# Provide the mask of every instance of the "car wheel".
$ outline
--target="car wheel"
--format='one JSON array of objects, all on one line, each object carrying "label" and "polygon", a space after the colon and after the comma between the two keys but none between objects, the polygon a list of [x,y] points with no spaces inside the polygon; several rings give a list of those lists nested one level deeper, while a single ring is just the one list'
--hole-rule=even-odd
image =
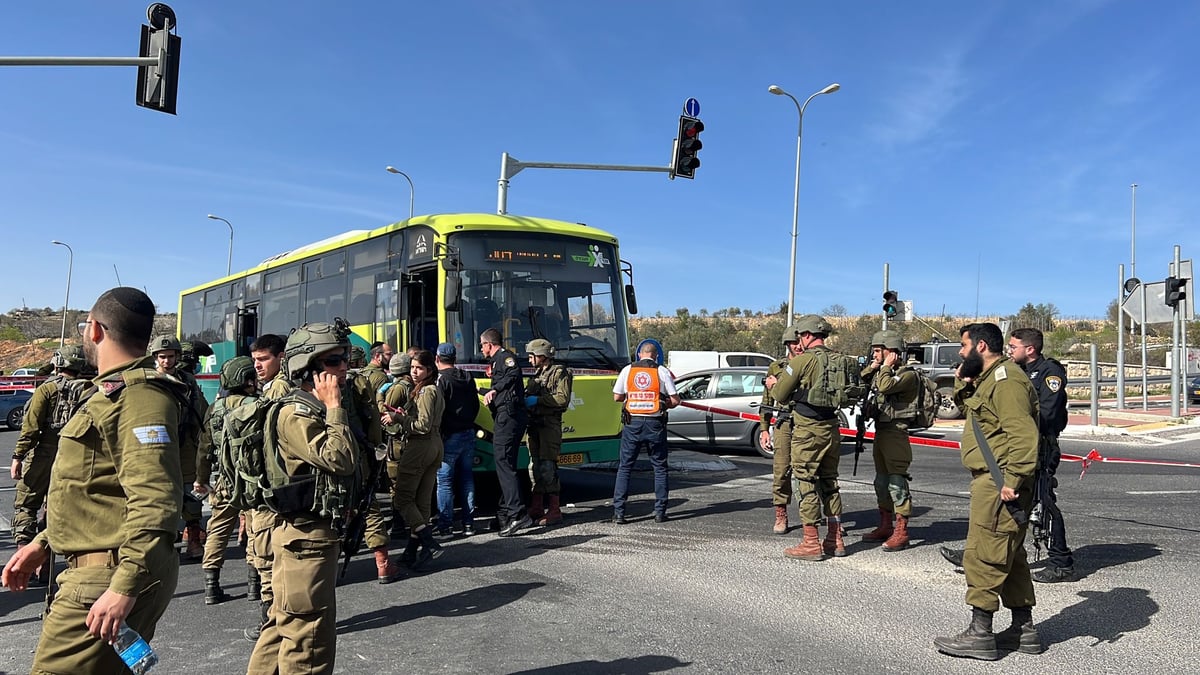
[{"label": "car wheel", "polygon": [[774,455],[774,449],[772,448],[764,447],[761,442],[761,433],[757,429],[752,432],[752,444],[757,453],[764,458],[773,459]]},{"label": "car wheel", "polygon": [[953,388],[949,386],[938,388],[937,392],[940,397],[940,402],[937,413],[937,418],[942,419],[958,419],[962,417],[962,412],[953,399]]},{"label": "car wheel", "polygon": [[17,407],[10,411],[6,419],[6,423],[9,429],[14,430],[20,430],[23,419],[23,408]]}]

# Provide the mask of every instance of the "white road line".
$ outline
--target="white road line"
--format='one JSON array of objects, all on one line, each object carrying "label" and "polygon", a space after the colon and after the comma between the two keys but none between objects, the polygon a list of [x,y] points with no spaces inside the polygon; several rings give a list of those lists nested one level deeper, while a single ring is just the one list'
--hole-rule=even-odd
[{"label": "white road line", "polygon": [[1189,494],[1200,494],[1200,490],[1164,490],[1160,491],[1127,491],[1126,494],[1131,495],[1166,495]]}]

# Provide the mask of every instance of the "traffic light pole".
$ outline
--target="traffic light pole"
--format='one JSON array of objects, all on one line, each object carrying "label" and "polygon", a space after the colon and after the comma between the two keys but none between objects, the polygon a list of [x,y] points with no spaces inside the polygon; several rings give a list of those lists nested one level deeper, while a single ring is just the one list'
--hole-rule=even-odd
[{"label": "traffic light pole", "polygon": [[[883,291],[886,298],[886,293],[890,290],[889,283],[889,263],[885,262],[883,266]],[[882,330],[888,330],[888,315],[886,311],[884,311],[882,321]]]},{"label": "traffic light pole", "polygon": [[1123,409],[1125,405],[1125,353],[1124,322],[1124,310],[1121,305],[1125,297],[1124,263],[1119,265],[1117,321],[1117,352],[1116,356],[1117,364],[1116,381],[1117,379],[1116,404],[1117,409]]},{"label": "traffic light pole", "polygon": [[[1180,377],[1180,353],[1186,350],[1181,350],[1180,339],[1180,332],[1181,314],[1179,304],[1173,306],[1172,319],[1172,347],[1174,351],[1172,360],[1170,393],[1171,397],[1171,417],[1179,417],[1180,413],[1179,395],[1180,391],[1179,381]],[[1182,269],[1181,264],[1181,251],[1179,245],[1174,245],[1174,257],[1173,270],[1175,274],[1180,274]]]},{"label": "traffic light pole", "polygon": [[498,191],[497,214],[502,215],[507,214],[507,199],[509,183],[512,177],[524,169],[533,168],[567,169],[582,170],[645,172],[671,173],[674,167],[668,166],[611,165],[544,162],[523,162],[504,152],[502,158],[500,177],[498,181]]}]

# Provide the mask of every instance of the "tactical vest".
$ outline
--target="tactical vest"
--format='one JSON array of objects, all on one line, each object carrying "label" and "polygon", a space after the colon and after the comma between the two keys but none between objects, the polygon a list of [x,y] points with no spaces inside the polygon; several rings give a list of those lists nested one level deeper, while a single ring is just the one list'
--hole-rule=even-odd
[{"label": "tactical vest", "polygon": [[[884,395],[877,391],[876,405],[883,421],[899,420],[906,421],[917,417],[919,391],[914,391],[909,401],[901,401],[901,396],[896,394]],[[920,371],[908,366],[903,366],[895,371],[895,377],[899,378],[906,372],[917,372],[918,387],[922,386],[920,379]]]},{"label": "tactical vest", "polygon": [[335,475],[305,463],[297,474],[289,474],[280,452],[277,425],[280,411],[285,404],[302,406],[315,413],[320,420],[325,421],[327,409],[315,396],[302,390],[295,390],[284,397],[269,402],[263,432],[264,486],[262,492],[263,500],[268,508],[282,515],[312,514],[321,519],[331,519],[337,523],[345,518],[356,502],[357,487],[362,483],[361,463],[356,462],[355,473],[345,476]]},{"label": "tactical vest", "polygon": [[811,355],[816,361],[815,378],[808,387],[797,386],[792,395],[792,402],[799,405],[806,405],[818,411],[830,411],[850,406],[865,395],[866,388],[862,381],[857,359],[822,347],[818,347],[804,352]]},{"label": "tactical vest", "polygon": [[626,382],[626,397],[623,408],[631,415],[650,416],[657,416],[663,414],[663,408],[660,391],[661,386],[657,362],[651,360],[644,359],[634,363],[629,370]]},{"label": "tactical vest", "polygon": [[63,378],[57,383],[56,401],[49,418],[49,425],[52,430],[58,430],[62,428],[96,391],[96,386],[90,380],[82,378],[71,379]]}]

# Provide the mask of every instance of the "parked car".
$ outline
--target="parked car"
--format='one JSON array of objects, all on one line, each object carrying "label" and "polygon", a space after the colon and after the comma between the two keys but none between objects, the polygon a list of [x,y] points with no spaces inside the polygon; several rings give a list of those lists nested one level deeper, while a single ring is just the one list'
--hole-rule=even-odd
[{"label": "parked car", "polygon": [[12,389],[0,392],[0,419],[4,420],[8,428],[12,430],[19,430],[22,424],[24,407],[32,396],[32,391],[25,389]]},{"label": "parked car", "polygon": [[1196,377],[1189,381],[1188,390],[1188,396],[1191,403],[1200,403],[1200,377]]},{"label": "parked car", "polygon": [[10,375],[14,377],[31,376],[38,376],[39,369],[26,367],[27,368],[19,368],[13,371],[14,372]]},{"label": "parked car", "polygon": [[[757,405],[762,399],[766,367],[704,369],[677,378],[676,384],[681,400],[681,405],[671,410],[668,417],[668,441],[672,443],[688,443],[700,445],[738,445],[752,448],[764,457],[773,458],[773,449],[761,446],[758,430],[759,422],[720,412],[711,412],[709,408],[750,415],[759,415]],[[839,425],[851,429],[857,416],[852,409],[839,410]],[[688,402],[704,407],[703,410],[688,406]]]}]

